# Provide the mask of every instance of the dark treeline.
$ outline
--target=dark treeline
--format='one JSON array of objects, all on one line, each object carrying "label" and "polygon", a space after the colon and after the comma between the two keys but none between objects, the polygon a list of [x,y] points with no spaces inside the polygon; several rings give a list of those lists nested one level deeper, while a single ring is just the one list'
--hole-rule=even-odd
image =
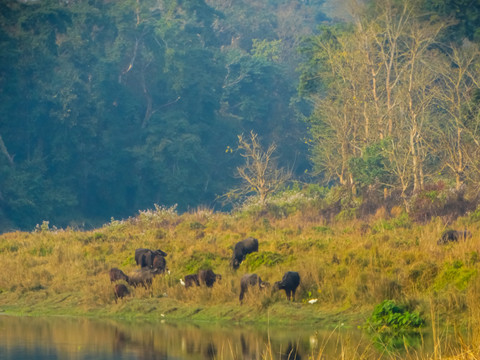
[{"label": "dark treeline", "polygon": [[480,182],[479,146],[478,75],[479,6],[463,0],[374,1],[354,8],[350,23],[340,23],[327,19],[322,12],[323,0],[221,0],[43,0],[22,2],[5,0],[0,5],[0,230],[30,229],[45,219],[58,226],[78,225],[95,226],[113,217],[126,217],[157,204],[179,207],[181,211],[201,205],[219,207],[217,198],[239,184],[234,172],[243,157],[225,150],[236,146],[237,134],[257,132],[265,146],[276,142],[279,161],[299,177],[312,163],[314,176],[309,181],[340,185],[359,191],[397,192],[408,208],[407,197],[440,181],[459,190],[466,184],[475,188]]},{"label": "dark treeline", "polygon": [[[71,0],[45,0],[22,2],[10,0],[0,2],[0,220],[0,229],[30,229],[43,220],[62,227],[74,223],[93,226],[112,218],[134,215],[138,209],[152,208],[154,203],[170,206],[177,203],[180,211],[200,205],[216,206],[215,199],[236,184],[234,169],[241,157],[226,152],[227,147],[234,148],[239,134],[253,130],[260,135],[265,144],[275,142],[286,165],[300,172],[306,164],[301,123],[296,120],[289,101],[296,92],[294,69],[297,55],[294,50],[298,35],[310,33],[314,28],[321,0],[307,4],[301,1],[236,1],[234,6],[221,1],[207,4],[202,0]],[[281,18],[298,11],[307,22],[285,24]]]}]

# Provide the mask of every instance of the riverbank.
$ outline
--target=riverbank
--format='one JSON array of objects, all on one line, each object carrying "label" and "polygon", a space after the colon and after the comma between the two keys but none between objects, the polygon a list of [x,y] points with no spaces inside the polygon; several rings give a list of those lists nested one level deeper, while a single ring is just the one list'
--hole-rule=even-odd
[{"label": "riverbank", "polygon": [[134,321],[154,322],[163,321],[177,323],[207,323],[267,326],[287,326],[320,328],[325,330],[339,328],[356,328],[362,325],[370,314],[366,311],[354,311],[350,308],[347,312],[333,309],[322,309],[315,304],[306,304],[297,302],[279,301],[264,308],[260,306],[242,306],[232,303],[210,305],[206,303],[193,305],[183,303],[165,296],[159,298],[155,297],[136,299],[134,295],[118,301],[118,303],[107,304],[101,307],[84,307],[74,299],[74,294],[69,295],[61,294],[52,296],[40,290],[35,296],[15,297],[10,294],[11,298],[6,294],[1,295],[0,315],[25,316],[43,317],[48,316],[66,316],[96,318],[107,318]]},{"label": "riverbank", "polygon": [[[472,238],[442,246],[436,244],[446,227],[439,219],[423,225],[411,222],[403,212],[388,218],[377,216],[365,221],[340,221],[327,223],[323,218],[312,213],[298,213],[285,217],[241,213],[237,214],[215,213],[206,209],[178,215],[174,210],[160,207],[155,210],[142,212],[137,217],[122,221],[113,220],[101,228],[91,231],[58,230],[49,228],[45,223],[34,232],[17,232],[0,235],[0,270],[4,275],[0,280],[0,308],[4,313],[26,315],[62,315],[153,319],[160,320],[287,324],[319,324],[335,328],[340,322],[348,326],[360,326],[371,313],[375,305],[386,299],[393,299],[430,321],[432,316],[467,326],[480,318],[480,311],[477,302],[480,286],[477,275],[480,264],[480,240],[476,218],[472,216],[458,219],[451,227],[471,230]],[[108,273],[110,268],[116,267],[128,274],[138,270],[134,258],[135,248],[163,249],[168,254],[166,258],[170,274],[156,276],[150,289],[129,287],[130,295],[116,303]],[[240,278],[244,273],[256,273],[270,283],[280,280],[284,271],[299,271],[301,280],[294,303],[287,302],[284,292],[250,290],[243,303],[239,304]],[[248,256],[236,272],[230,268],[233,244],[249,235],[259,239],[259,251]],[[186,275],[209,267],[223,276],[212,288],[196,287],[186,289],[179,281]]]}]

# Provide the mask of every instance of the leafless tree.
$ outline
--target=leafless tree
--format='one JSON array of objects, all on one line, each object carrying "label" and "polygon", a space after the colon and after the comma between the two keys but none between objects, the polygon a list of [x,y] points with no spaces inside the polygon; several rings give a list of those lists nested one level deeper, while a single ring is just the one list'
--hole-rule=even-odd
[{"label": "leafless tree", "polygon": [[291,176],[291,172],[277,167],[276,160],[273,155],[276,149],[276,145],[272,143],[265,151],[259,141],[257,134],[251,131],[249,137],[245,138],[243,134],[238,136],[238,145],[237,149],[245,160],[245,164],[241,166],[237,167],[237,175],[243,180],[243,184],[238,188],[233,190],[228,194],[237,196],[242,195],[247,195],[251,193],[256,193],[259,197],[262,205],[266,204],[268,196],[278,190]]}]

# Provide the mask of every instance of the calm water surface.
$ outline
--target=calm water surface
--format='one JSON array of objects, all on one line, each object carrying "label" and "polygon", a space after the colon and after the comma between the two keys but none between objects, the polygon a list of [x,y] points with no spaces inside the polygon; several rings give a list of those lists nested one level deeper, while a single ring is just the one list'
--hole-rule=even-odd
[{"label": "calm water surface", "polygon": [[183,359],[307,359],[311,357],[325,359],[336,359],[344,356],[351,359],[369,354],[368,358],[381,358],[381,353],[361,331],[341,329],[324,331],[313,328],[276,328],[262,329],[237,326],[212,325],[198,326],[186,324],[153,323],[139,322],[125,322],[114,320],[96,320],[90,319],[53,317],[47,318],[0,316],[0,359],[39,359]]}]

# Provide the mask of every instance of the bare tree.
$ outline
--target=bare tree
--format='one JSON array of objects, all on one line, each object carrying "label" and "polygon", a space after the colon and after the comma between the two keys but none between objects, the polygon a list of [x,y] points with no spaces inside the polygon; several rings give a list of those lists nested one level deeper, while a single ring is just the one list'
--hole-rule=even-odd
[{"label": "bare tree", "polygon": [[358,3],[352,16],[355,20],[354,26],[348,31],[327,33],[316,38],[316,57],[321,60],[323,73],[317,75],[325,82],[325,94],[313,94],[311,98],[315,108],[311,129],[314,151],[312,160],[328,181],[335,177],[341,185],[353,185],[350,166],[352,158],[361,157],[366,147],[386,140],[390,147],[384,150],[389,161],[387,170],[392,174],[393,183],[384,185],[400,189],[404,195],[407,190],[422,190],[426,175],[425,165],[434,154],[427,151],[427,134],[432,122],[434,91],[437,85],[438,76],[430,64],[432,57],[439,56],[432,46],[437,40],[438,34],[449,24],[424,20],[417,10],[415,1],[407,0],[400,2],[389,0],[377,0],[373,11],[368,12]]},{"label": "bare tree", "polygon": [[291,172],[277,167],[275,160],[273,156],[277,146],[273,143],[264,151],[259,141],[257,134],[251,131],[248,139],[242,135],[238,135],[238,145],[237,149],[245,160],[245,165],[237,167],[237,174],[243,180],[243,184],[240,188],[232,190],[229,195],[247,195],[251,193],[256,193],[259,197],[262,205],[266,204],[268,196],[278,190],[285,182],[289,180],[291,176]]},{"label": "bare tree", "polygon": [[433,116],[432,109],[438,75],[429,64],[436,55],[430,49],[431,45],[435,42],[440,31],[445,27],[445,23],[421,22],[417,19],[412,17],[408,26],[405,31],[401,41],[405,59],[401,67],[402,69],[401,84],[398,91],[399,105],[402,115],[398,122],[403,125],[408,135],[413,179],[413,191],[424,189],[425,176],[424,164],[427,154],[425,150],[426,132],[431,123]]},{"label": "bare tree", "polygon": [[454,174],[457,190],[461,187],[467,175],[477,178],[480,171],[478,160],[480,149],[480,108],[473,99],[480,88],[480,70],[478,66],[478,60],[480,56],[480,50],[476,44],[466,44],[460,48],[453,47],[447,52],[449,57],[443,58],[441,62],[437,62],[437,70],[440,75],[441,85],[438,89],[437,100],[437,106],[443,110],[441,114],[443,118],[441,123],[436,128],[440,144],[443,165]]}]

